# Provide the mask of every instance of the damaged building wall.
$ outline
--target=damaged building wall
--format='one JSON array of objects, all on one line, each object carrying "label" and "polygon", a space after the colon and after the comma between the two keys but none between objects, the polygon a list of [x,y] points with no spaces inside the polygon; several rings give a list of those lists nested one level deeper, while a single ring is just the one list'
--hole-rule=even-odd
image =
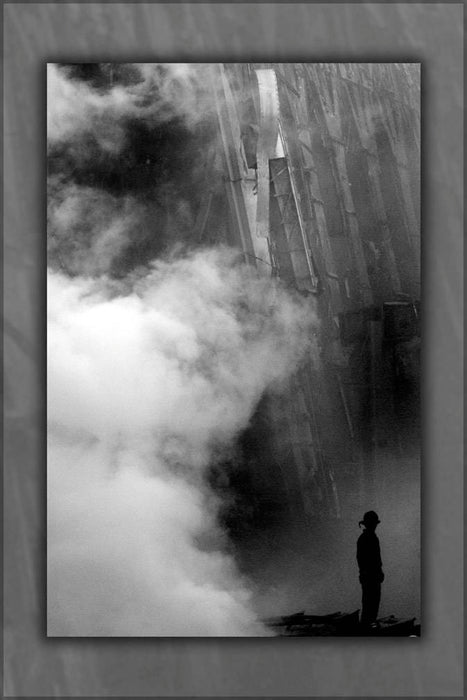
[{"label": "damaged building wall", "polygon": [[[243,251],[244,258],[262,274],[277,276],[291,288],[314,299],[320,321],[319,356],[292,379],[287,401],[268,400],[268,416],[273,425],[268,460],[275,462],[279,479],[266,475],[258,492],[277,509],[286,492],[290,512],[303,518],[326,515],[338,517],[384,497],[384,460],[418,451],[420,329],[419,324],[420,270],[420,102],[418,64],[226,64],[213,67],[212,83],[223,88],[215,91],[221,144],[215,186],[207,198],[224,198],[230,224],[225,239]],[[203,228],[213,231],[206,215]]]}]

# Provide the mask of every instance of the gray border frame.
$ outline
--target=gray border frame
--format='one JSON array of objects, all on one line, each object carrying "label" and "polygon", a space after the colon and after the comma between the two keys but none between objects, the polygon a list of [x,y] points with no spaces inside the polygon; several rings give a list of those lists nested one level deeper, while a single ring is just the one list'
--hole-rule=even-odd
[{"label": "gray border frame", "polygon": [[[463,486],[462,474],[463,386],[463,263],[463,3],[256,3],[122,3],[63,3],[4,3],[4,356],[5,360],[4,449],[4,696],[255,697],[367,697],[392,696],[461,697],[463,693]],[[299,61],[422,61],[423,89],[423,317],[424,321],[423,634],[422,639],[278,639],[54,640],[45,638],[45,425],[45,244],[44,102],[45,61],[66,60]]]}]

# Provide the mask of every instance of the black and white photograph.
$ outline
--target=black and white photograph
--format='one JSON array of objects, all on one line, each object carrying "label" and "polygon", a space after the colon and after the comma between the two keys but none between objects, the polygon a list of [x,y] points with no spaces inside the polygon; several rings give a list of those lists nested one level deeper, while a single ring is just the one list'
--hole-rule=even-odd
[{"label": "black and white photograph", "polygon": [[47,63],[47,636],[60,637],[423,637],[421,598],[421,360],[421,276],[420,63],[117,63]]}]

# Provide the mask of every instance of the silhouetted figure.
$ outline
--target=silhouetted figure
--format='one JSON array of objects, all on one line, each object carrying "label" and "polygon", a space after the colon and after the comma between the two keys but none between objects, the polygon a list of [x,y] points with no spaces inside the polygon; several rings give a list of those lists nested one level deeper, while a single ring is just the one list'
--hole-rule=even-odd
[{"label": "silhouetted figure", "polygon": [[357,560],[359,568],[359,578],[362,588],[362,600],[361,625],[369,627],[376,623],[381,595],[381,584],[384,579],[380,550],[379,540],[376,535],[375,530],[380,521],[377,514],[373,511],[368,511],[364,516],[363,520],[359,522],[359,526],[363,525],[365,529],[358,539],[357,546]]}]

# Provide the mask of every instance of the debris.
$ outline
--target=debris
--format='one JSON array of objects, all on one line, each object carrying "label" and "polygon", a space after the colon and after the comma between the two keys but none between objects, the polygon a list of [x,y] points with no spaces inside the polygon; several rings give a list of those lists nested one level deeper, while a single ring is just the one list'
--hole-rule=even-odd
[{"label": "debris", "polygon": [[416,618],[399,619],[392,615],[377,620],[376,624],[369,627],[362,626],[359,621],[359,610],[348,613],[338,612],[326,615],[306,614],[304,610],[291,615],[274,617],[264,620],[265,624],[276,632],[277,636],[412,636],[420,636],[420,624],[416,624]]}]

